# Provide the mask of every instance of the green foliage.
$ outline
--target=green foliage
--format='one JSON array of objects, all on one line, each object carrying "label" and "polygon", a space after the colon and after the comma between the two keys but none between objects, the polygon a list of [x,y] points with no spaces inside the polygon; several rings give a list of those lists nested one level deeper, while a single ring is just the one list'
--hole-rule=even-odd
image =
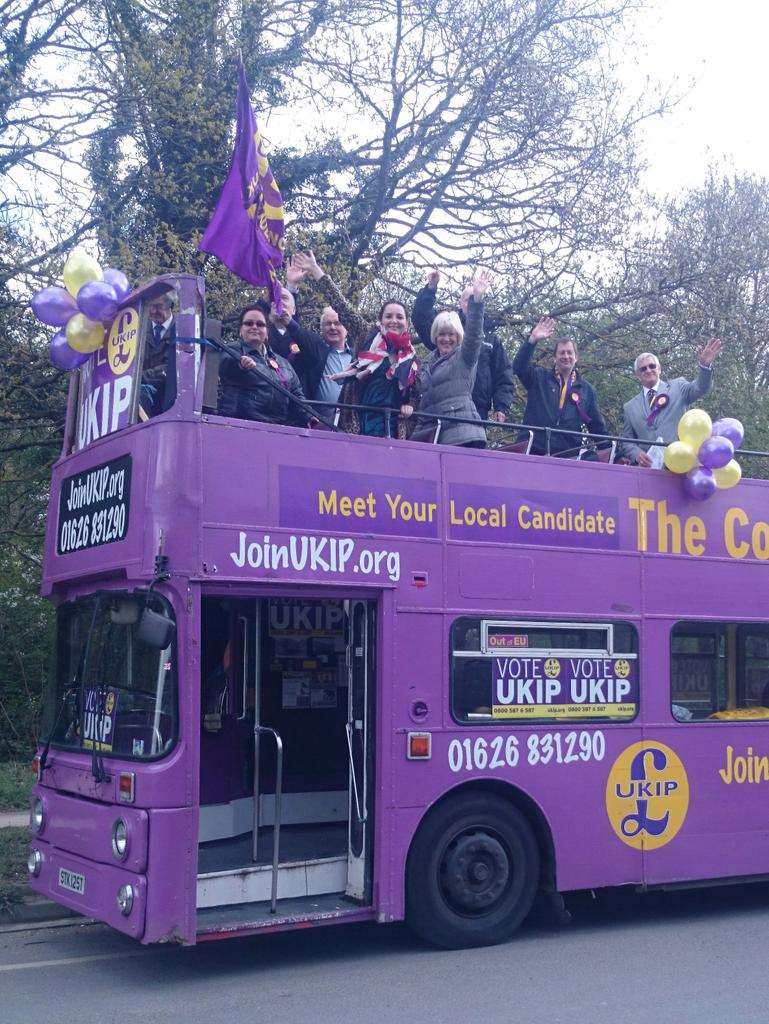
[{"label": "green foliage", "polygon": [[20,762],[8,761],[0,764],[0,812],[26,810],[29,805],[29,795],[34,782],[34,776],[30,766],[30,762]]},{"label": "green foliage", "polygon": [[0,619],[0,759],[31,757],[36,735],[42,688],[47,675],[51,642],[52,608],[39,597],[42,549],[51,465],[60,448],[68,382],[66,375],[51,367],[40,326],[14,297],[0,288],[0,363],[4,368],[0,381],[0,594],[3,598]]},{"label": "green foliage", "polygon": [[[0,671],[0,760],[30,754],[51,650],[52,611],[38,595],[50,467],[60,448],[68,381],[47,362],[47,337],[26,306],[31,292],[55,279],[74,240],[89,237],[102,262],[122,268],[134,284],[165,271],[205,272],[208,312],[231,328],[234,314],[256,292],[196,248],[229,167],[233,135],[237,53],[242,54],[258,117],[288,212],[288,251],[310,247],[347,296],[370,313],[391,294],[409,304],[421,284],[425,266],[437,261],[444,271],[438,302],[453,307],[471,263],[479,261],[497,274],[490,306],[511,356],[539,317],[548,312],[579,345],[581,366],[596,387],[610,428],[621,430],[623,403],[637,390],[632,361],[642,349],[658,353],[666,377],[696,373],[697,350],[712,332],[725,340],[712,394],[702,404],[714,415],[736,415],[747,424],[746,446],[769,449],[769,181],[710,174],[700,187],[659,211],[637,188],[636,130],[643,119],[666,108],[650,94],[640,102],[618,90],[604,45],[635,5],[633,0],[581,4],[573,0],[361,0],[349,6],[318,0],[9,0],[0,11],[0,34],[14,43],[0,52],[0,112],[5,116],[0,163],[0,272]],[[304,322],[315,323],[322,303],[308,284],[299,298]],[[519,388],[511,415],[522,418],[525,397]],[[769,463],[750,463],[750,475],[769,475]]]}]

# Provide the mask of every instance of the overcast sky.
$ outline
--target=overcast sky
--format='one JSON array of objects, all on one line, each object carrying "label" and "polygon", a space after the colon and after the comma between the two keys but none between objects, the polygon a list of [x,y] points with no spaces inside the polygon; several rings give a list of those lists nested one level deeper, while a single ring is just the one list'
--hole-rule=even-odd
[{"label": "overcast sky", "polygon": [[737,170],[769,176],[769,2],[761,0],[650,0],[650,10],[638,19],[639,46],[630,47],[626,73],[629,85],[637,87],[646,77],[668,82],[675,76],[685,96],[673,113],[648,125],[644,133],[644,149],[649,168],[645,184],[661,195],[700,184],[710,161],[725,155]]}]

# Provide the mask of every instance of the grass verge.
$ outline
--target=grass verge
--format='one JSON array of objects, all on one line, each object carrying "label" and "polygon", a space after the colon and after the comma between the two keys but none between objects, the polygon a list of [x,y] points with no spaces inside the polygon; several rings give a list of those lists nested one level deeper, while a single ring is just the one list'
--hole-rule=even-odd
[{"label": "grass verge", "polygon": [[2,828],[0,832],[0,916],[10,913],[15,905],[21,901],[24,890],[23,886],[27,879],[26,861],[28,852],[29,836],[26,828]]},{"label": "grass verge", "polygon": [[0,812],[27,810],[29,806],[29,795],[34,782],[34,776],[28,763],[20,762],[1,762],[0,767]]}]

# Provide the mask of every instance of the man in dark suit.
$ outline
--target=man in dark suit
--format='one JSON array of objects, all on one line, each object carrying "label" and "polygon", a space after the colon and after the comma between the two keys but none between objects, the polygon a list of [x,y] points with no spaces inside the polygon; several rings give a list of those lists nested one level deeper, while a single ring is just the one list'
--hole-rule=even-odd
[{"label": "man in dark suit", "polygon": [[[528,340],[522,343],[513,361],[513,369],[527,391],[527,402],[524,414],[524,424],[536,428],[530,454],[542,455],[548,453],[557,457],[582,458],[593,461],[598,457],[590,441],[581,441],[579,434],[606,434],[607,430],[599,408],[595,390],[576,368],[578,357],[577,347],[571,339],[559,338],[554,340],[553,367],[549,369],[532,363],[535,348],[538,342],[550,339],[555,332],[555,320],[544,316],[535,326]],[[548,440],[545,428],[559,428],[571,432],[566,434],[553,429]],[[528,431],[523,431],[518,439],[528,438]]]},{"label": "man in dark suit", "polygon": [[171,294],[167,293],[149,301],[148,307],[149,330],[145,345],[141,382],[141,406],[148,417],[155,416],[168,410],[174,403],[176,396],[176,378],[175,363],[176,331],[174,315],[174,303]]},{"label": "man in dark suit", "polygon": [[636,358],[634,366],[635,375],[641,385],[641,391],[624,405],[623,437],[637,438],[641,444],[623,443],[623,453],[631,462],[647,468],[657,465],[649,449],[649,442],[670,442],[676,440],[679,421],[689,405],[709,392],[712,385],[712,365],[721,348],[721,341],[712,337],[699,352],[699,372],[696,380],[690,381],[680,377],[668,382],[661,379],[661,367],[656,355],[646,352]]}]

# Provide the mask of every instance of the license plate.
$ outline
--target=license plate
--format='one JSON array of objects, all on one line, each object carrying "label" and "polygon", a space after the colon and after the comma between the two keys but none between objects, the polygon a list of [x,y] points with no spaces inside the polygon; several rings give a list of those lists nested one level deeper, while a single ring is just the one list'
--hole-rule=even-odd
[{"label": "license plate", "polygon": [[58,877],[58,883],[59,887],[80,895],[83,895],[85,891],[85,876],[80,874],[60,867]]}]

